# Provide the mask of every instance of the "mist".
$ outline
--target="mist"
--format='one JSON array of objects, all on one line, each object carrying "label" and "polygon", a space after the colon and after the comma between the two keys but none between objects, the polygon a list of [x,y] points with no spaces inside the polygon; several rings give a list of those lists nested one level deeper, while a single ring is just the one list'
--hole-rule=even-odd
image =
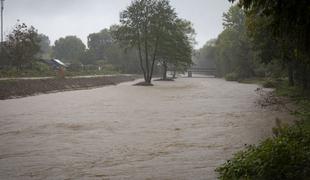
[{"label": "mist", "polygon": [[[131,1],[129,0],[116,0],[112,1],[108,0],[93,0],[89,1],[75,0],[68,0],[64,1],[60,0],[5,0],[4,22],[5,26],[4,30],[6,35],[10,32],[18,19],[22,22],[33,26],[38,29],[40,33],[48,35],[52,43],[59,38],[69,35],[75,35],[82,39],[86,45],[88,34],[97,32],[114,24],[119,23],[119,13],[129,5]],[[229,8],[230,4],[227,0],[222,0],[217,1],[211,0],[196,0],[192,1],[184,0],[172,0],[171,3],[180,17],[190,20],[194,25],[197,34],[196,38],[197,42],[196,48],[200,48],[208,40],[216,37],[223,29],[221,20],[223,12]]]}]

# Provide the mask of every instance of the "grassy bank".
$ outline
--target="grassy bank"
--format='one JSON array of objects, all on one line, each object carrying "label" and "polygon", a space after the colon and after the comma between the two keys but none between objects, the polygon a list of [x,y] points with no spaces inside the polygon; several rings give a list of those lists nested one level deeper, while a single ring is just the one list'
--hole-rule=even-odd
[{"label": "grassy bank", "polygon": [[[15,68],[4,69],[0,69],[0,78],[9,78],[28,77],[53,77],[57,76],[57,71],[52,70],[49,68],[45,66],[40,66],[28,69],[18,70]],[[107,69],[97,70],[90,70],[92,69],[86,70],[70,70],[70,69],[65,71],[65,75],[70,77],[75,76],[82,76],[97,75],[120,74],[120,72],[114,69],[110,68],[105,68]]]},{"label": "grassy bank", "polygon": [[123,75],[116,75],[112,76],[87,77],[69,78],[65,78],[63,79],[59,78],[37,79],[29,79],[7,80],[0,80],[0,100],[33,95],[41,93],[47,93],[61,91],[73,90],[80,89],[84,89],[103,86],[110,85],[115,85],[119,83],[128,81],[132,81],[140,77],[136,75],[127,76]]},{"label": "grassy bank", "polygon": [[259,83],[266,87],[266,84],[271,87],[275,87],[275,94],[279,97],[289,98],[296,106],[292,112],[300,120],[294,125],[289,127],[277,121],[277,127],[273,129],[274,136],[263,141],[257,145],[246,146],[244,150],[235,154],[234,157],[216,169],[219,174],[219,179],[226,180],[241,179],[288,180],[299,180],[310,179],[310,97],[309,92],[297,87],[289,87],[287,81],[282,81],[259,79],[254,79],[250,80],[245,80],[246,83]]}]

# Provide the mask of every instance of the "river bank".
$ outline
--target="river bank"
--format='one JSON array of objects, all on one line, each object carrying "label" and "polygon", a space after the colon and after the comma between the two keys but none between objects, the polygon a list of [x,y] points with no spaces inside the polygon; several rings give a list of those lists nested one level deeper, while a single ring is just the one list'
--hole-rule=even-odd
[{"label": "river bank", "polygon": [[75,90],[80,89],[85,89],[104,86],[111,85],[115,85],[123,82],[132,81],[140,77],[137,75],[107,75],[103,76],[83,76],[67,78],[63,79],[59,78],[21,78],[13,79],[15,78],[0,80],[0,100],[15,98],[28,96],[45,93],[49,93],[61,91]]},{"label": "river bank", "polygon": [[304,180],[309,179],[310,173],[310,160],[309,156],[310,148],[310,95],[309,91],[297,86],[291,87],[287,81],[279,81],[271,80],[265,81],[264,79],[258,80],[253,79],[246,82],[252,83],[263,82],[262,85],[270,85],[275,88],[271,91],[265,91],[261,88],[257,89],[258,94],[262,97],[258,103],[263,108],[273,108],[286,110],[288,112],[292,115],[291,120],[295,123],[286,124],[281,121],[283,119],[277,119],[276,127],[272,129],[274,135],[256,144],[245,146],[243,150],[238,152],[230,159],[225,163],[218,167],[217,170],[220,174],[219,178],[222,180],[239,179],[261,179],[284,180],[297,179]]}]

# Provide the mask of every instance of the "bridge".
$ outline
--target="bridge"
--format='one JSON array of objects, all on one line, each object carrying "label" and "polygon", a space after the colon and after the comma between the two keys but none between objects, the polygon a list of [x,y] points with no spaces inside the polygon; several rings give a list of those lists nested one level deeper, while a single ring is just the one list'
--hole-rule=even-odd
[{"label": "bridge", "polygon": [[192,77],[192,74],[195,73],[203,73],[203,74],[216,76],[216,68],[212,68],[198,67],[192,67],[187,70],[188,74],[188,77]]}]

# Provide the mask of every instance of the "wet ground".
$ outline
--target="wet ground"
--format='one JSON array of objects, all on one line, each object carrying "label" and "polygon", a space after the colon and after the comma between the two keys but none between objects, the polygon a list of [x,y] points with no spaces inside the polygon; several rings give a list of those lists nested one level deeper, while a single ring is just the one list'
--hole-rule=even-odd
[{"label": "wet ground", "polygon": [[229,158],[235,152],[243,148],[244,144],[256,143],[271,135],[271,130],[276,118],[286,119],[288,113],[267,109],[263,109],[255,103],[259,97],[255,91],[258,85],[241,84],[213,78],[181,78],[174,82],[155,82],[155,87],[142,87],[132,86],[135,82],[129,82],[118,85],[88,90],[71,91],[0,101],[0,179],[167,179],[216,179],[215,168]]}]

